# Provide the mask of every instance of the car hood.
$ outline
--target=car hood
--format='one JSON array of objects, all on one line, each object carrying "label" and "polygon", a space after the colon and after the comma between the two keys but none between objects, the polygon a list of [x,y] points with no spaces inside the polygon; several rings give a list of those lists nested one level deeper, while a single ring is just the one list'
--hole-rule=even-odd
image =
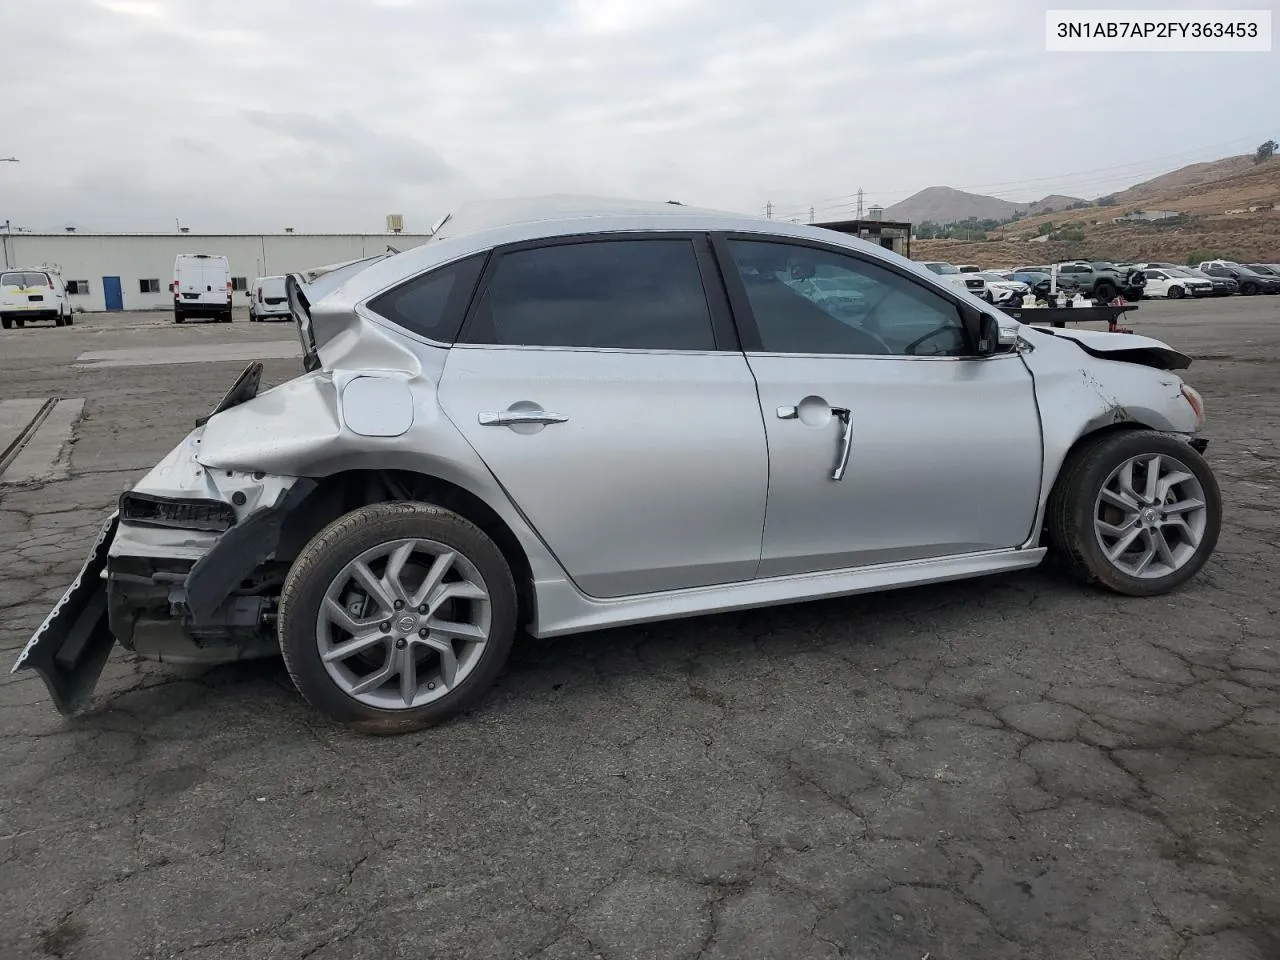
[{"label": "car hood", "polygon": [[1037,332],[1051,335],[1058,339],[1073,341],[1089,354],[1104,359],[1135,363],[1164,370],[1184,370],[1191,365],[1192,358],[1176,350],[1161,341],[1141,335],[1077,329],[1048,329],[1036,327]]}]

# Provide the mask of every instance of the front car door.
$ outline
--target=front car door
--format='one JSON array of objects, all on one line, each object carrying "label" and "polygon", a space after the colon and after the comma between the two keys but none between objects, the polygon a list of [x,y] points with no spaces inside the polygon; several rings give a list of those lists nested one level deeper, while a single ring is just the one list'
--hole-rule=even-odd
[{"label": "front car door", "polygon": [[753,579],[758,564],[768,482],[768,457],[754,379],[739,346],[707,238],[703,235],[633,234],[542,241],[495,250],[459,339],[450,352],[439,389],[440,403],[581,590],[594,597],[615,597]]},{"label": "front car door", "polygon": [[[869,255],[806,242],[726,236],[715,240],[750,366],[757,382],[769,447],[770,481],[759,577],[767,577],[1014,548],[1029,539],[1037,509],[1042,463],[1041,433],[1032,377],[1016,353],[974,357],[961,321],[960,301]],[[815,281],[847,291],[839,300],[814,295]]]}]

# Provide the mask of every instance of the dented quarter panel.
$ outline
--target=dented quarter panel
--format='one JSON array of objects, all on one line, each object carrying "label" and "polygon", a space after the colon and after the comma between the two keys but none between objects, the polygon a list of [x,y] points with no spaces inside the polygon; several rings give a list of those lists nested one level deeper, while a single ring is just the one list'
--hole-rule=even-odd
[{"label": "dented quarter panel", "polygon": [[[441,410],[435,398],[446,350],[420,344],[412,350],[391,342],[380,327],[355,325],[349,339],[341,332],[326,344],[325,350],[338,355],[343,366],[334,372],[323,370],[307,374],[215,416],[207,423],[197,458],[204,467],[237,475],[261,471],[269,475],[319,479],[349,470],[404,470],[447,481],[473,494],[494,509],[521,542],[535,579],[559,579],[565,572],[468,443]],[[411,425],[397,436],[367,436],[355,432],[345,425],[339,398],[346,383],[363,376],[391,378],[409,385],[414,405]]]},{"label": "dented quarter panel", "polygon": [[[1029,341],[1031,348],[1022,355],[1033,376],[1042,425],[1045,460],[1040,494],[1041,513],[1067,454],[1080,437],[1112,425],[1124,423],[1138,424],[1149,429],[1190,436],[1196,429],[1195,413],[1180,393],[1184,382],[1177,374],[1148,366],[1090,355],[1069,339],[1056,336],[1038,336]],[[1164,347],[1157,341],[1141,338],[1143,347]],[[1111,334],[1119,338],[1131,335]]]}]

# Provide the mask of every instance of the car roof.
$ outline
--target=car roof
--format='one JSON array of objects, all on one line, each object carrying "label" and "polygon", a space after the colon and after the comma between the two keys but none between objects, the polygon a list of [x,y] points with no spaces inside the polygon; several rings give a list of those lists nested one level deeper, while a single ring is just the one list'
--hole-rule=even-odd
[{"label": "car roof", "polygon": [[[852,249],[881,260],[891,253],[879,245],[847,234],[808,225],[736,213],[686,206],[682,204],[570,195],[548,196],[466,203],[440,223],[427,242],[376,261],[343,281],[337,289],[321,296],[334,301],[356,302],[428,269],[505,244],[590,234],[666,231],[681,232],[722,231],[765,234],[775,237],[812,240]],[[897,257],[898,267],[930,276],[923,266]]]}]

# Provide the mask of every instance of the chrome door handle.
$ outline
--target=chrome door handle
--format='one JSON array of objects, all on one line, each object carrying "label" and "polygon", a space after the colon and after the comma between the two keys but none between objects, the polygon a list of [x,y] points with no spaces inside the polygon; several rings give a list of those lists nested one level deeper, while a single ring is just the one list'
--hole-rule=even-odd
[{"label": "chrome door handle", "polygon": [[840,441],[840,450],[836,464],[831,476],[832,480],[839,481],[843,479],[850,458],[853,430],[851,409],[832,407],[832,414],[839,418],[842,424],[842,433]]},{"label": "chrome door handle", "polygon": [[[838,457],[830,479],[837,481],[842,480],[846,471],[851,452],[851,448],[853,432],[852,415],[850,408],[836,407],[830,407],[830,411],[833,416],[840,420],[842,427]],[[778,418],[786,420],[798,419],[799,414],[797,406],[791,405],[777,406],[776,413]]]},{"label": "chrome door handle", "polygon": [[537,410],[509,410],[501,413],[483,412],[478,415],[479,424],[485,426],[506,426],[526,424],[551,424],[568,422],[568,416]]}]

